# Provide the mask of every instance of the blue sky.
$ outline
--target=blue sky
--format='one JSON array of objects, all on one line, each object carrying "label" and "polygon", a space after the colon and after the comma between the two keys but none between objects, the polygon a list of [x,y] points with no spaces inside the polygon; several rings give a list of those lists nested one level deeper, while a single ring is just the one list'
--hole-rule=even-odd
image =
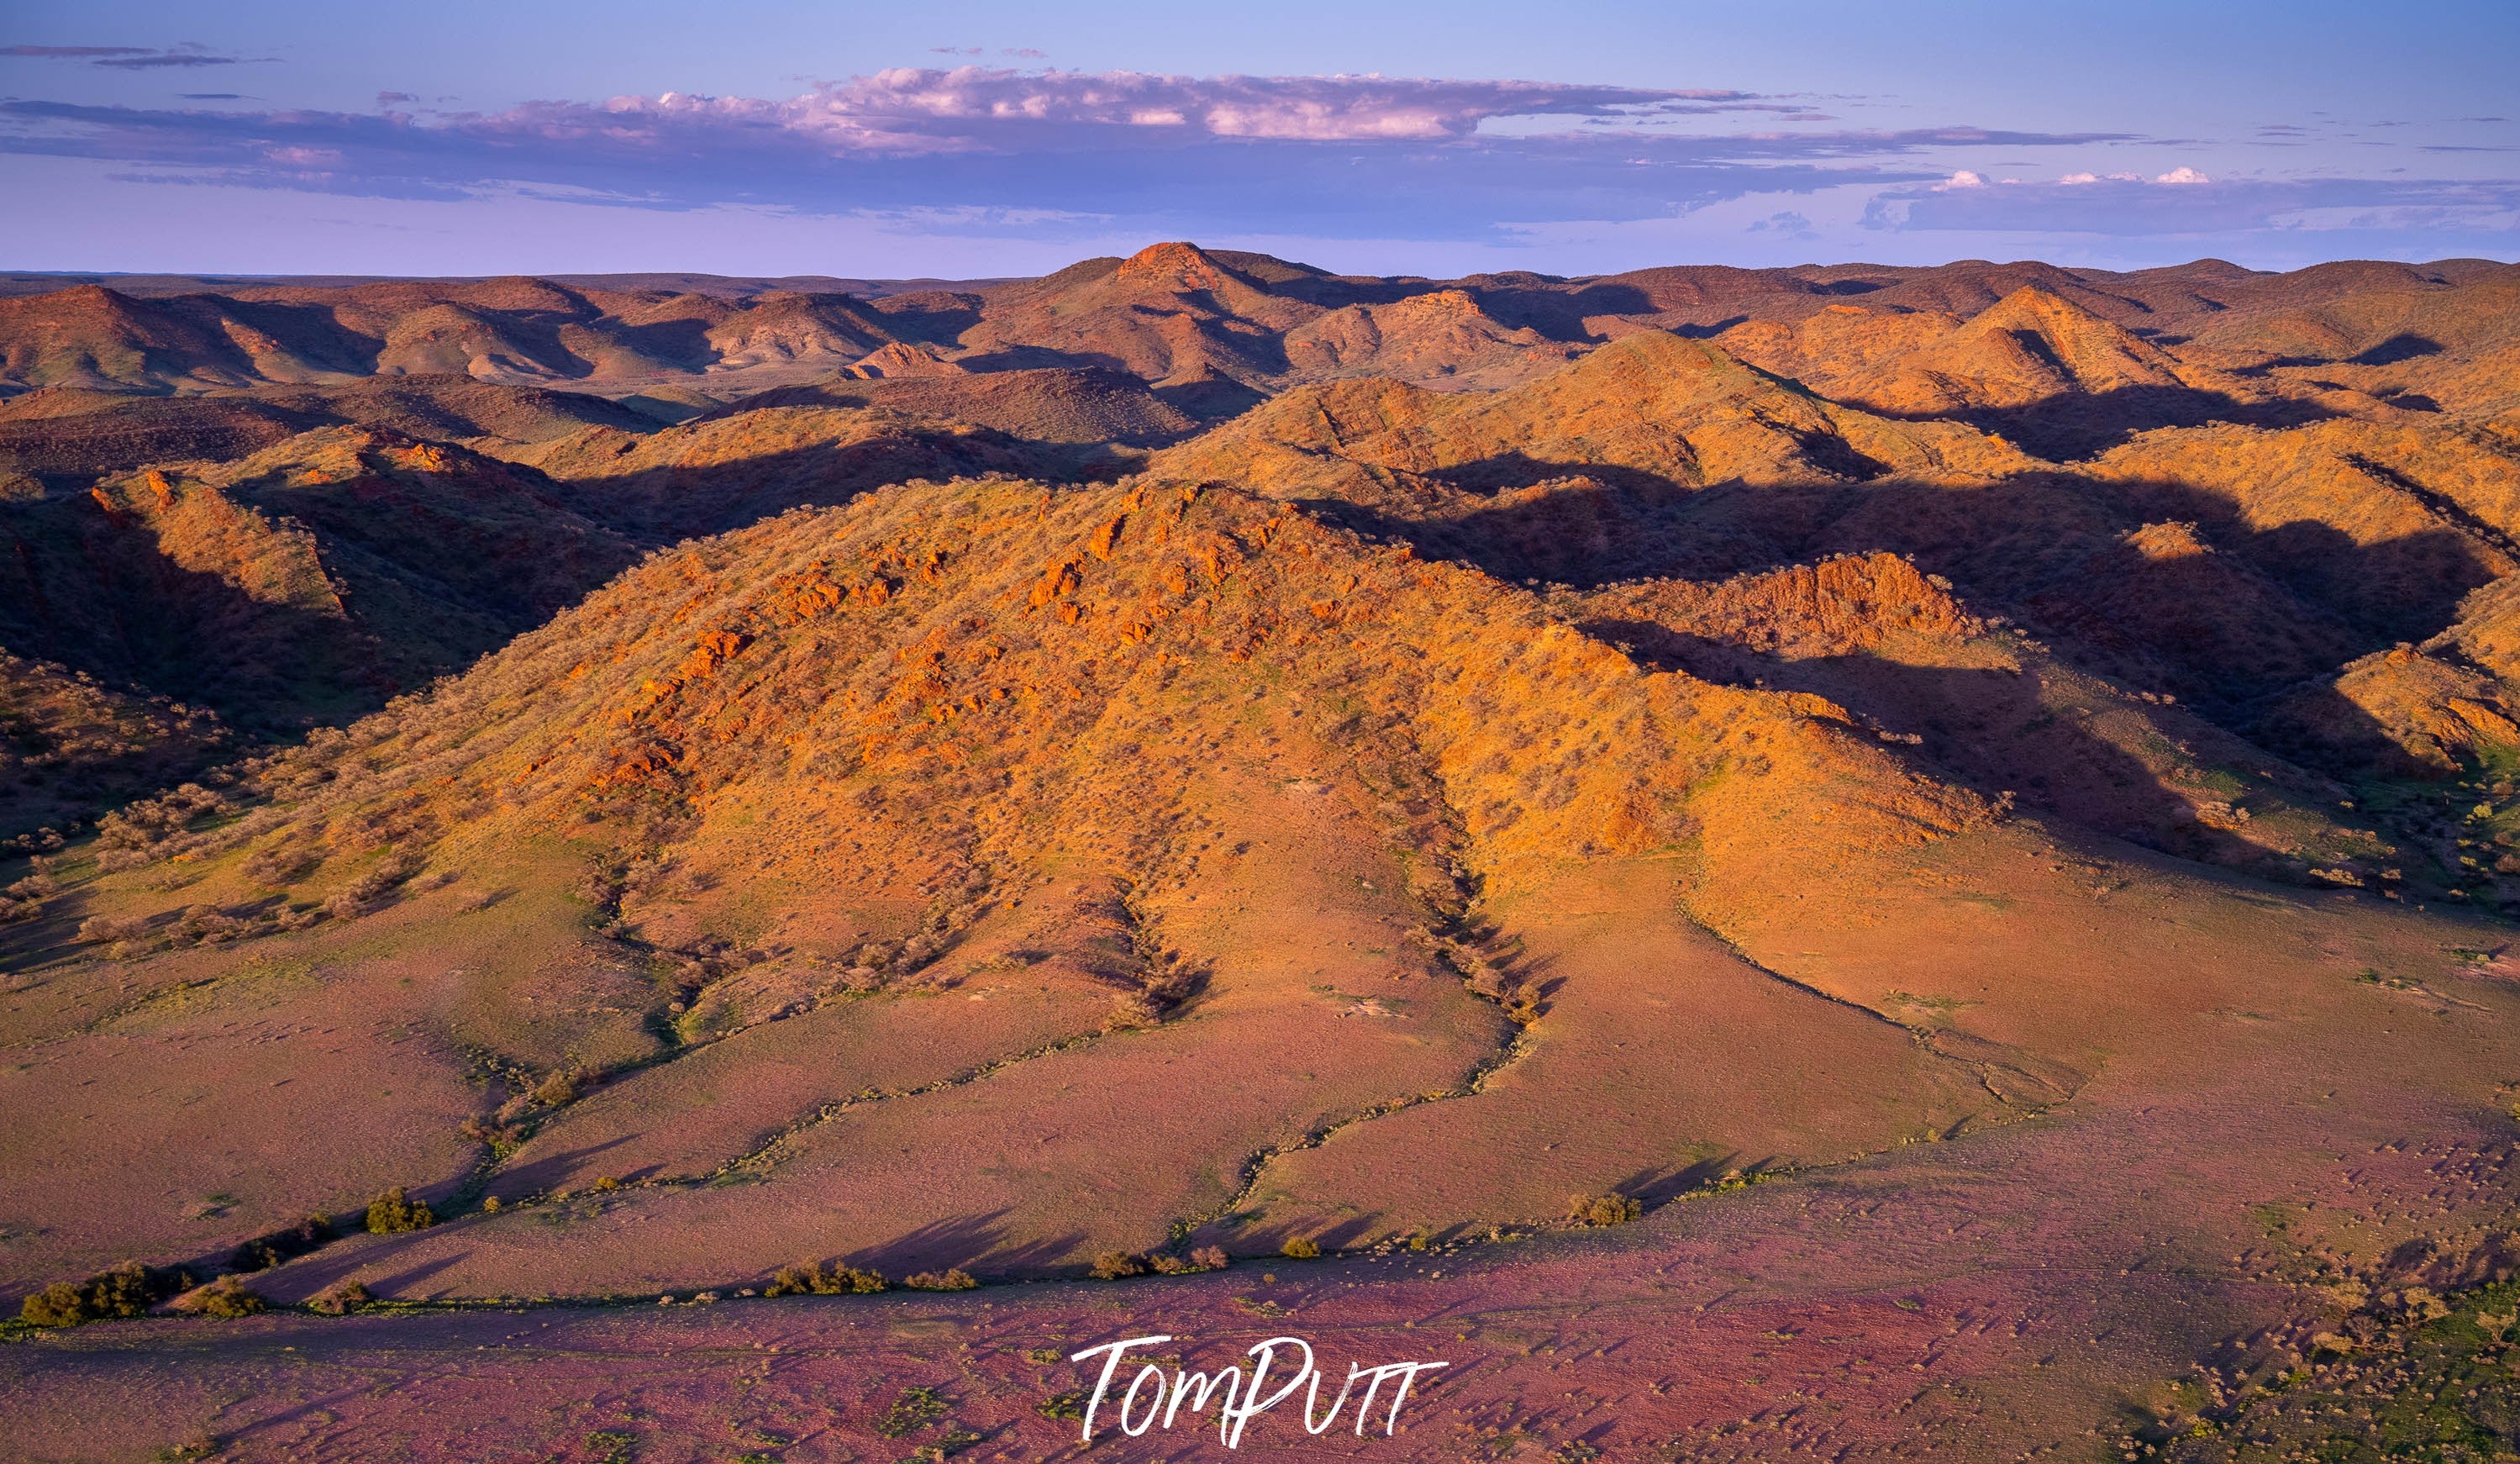
[{"label": "blue sky", "polygon": [[2520,4],[1992,3],[1777,0],[1762,4],[1093,4],[534,3],[336,6],[239,2],[0,8],[0,268],[230,272],[487,273],[665,269],[872,276],[1025,274],[1168,238],[1266,251],[1345,270],[1437,274],[1519,268],[1573,275],[1664,263],[2019,258],[2129,268],[2215,255],[2265,268],[2341,257],[2520,256]]}]

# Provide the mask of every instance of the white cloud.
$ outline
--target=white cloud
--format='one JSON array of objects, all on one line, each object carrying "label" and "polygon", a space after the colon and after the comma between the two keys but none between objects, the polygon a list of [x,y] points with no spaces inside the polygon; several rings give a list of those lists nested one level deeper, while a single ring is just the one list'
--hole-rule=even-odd
[{"label": "white cloud", "polygon": [[2189,185],[2210,183],[2212,179],[2188,166],[2182,165],[2152,179],[2155,183],[2167,185]]},{"label": "white cloud", "polygon": [[1936,191],[1961,190],[1982,188],[1986,186],[1984,178],[1974,171],[1963,169],[1955,172],[1948,180],[1934,186]]},{"label": "white cloud", "polygon": [[787,101],[679,93],[614,97],[597,108],[546,103],[477,119],[483,128],[562,139],[599,132],[615,137],[710,126],[773,130],[835,154],[954,152],[987,149],[1009,128],[1168,129],[1219,138],[1322,141],[1466,139],[1485,122],[1502,118],[1581,116],[1629,119],[1739,111],[1802,111],[1740,92],[1349,75],[1276,77],[1199,77],[1134,72],[1029,71],[966,65],[949,69],[898,68],[816,87]]}]

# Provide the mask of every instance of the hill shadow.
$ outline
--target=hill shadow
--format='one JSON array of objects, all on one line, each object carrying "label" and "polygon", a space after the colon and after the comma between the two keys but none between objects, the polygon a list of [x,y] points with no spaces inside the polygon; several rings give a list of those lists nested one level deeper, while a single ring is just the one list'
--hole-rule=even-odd
[{"label": "hill shadow", "polygon": [[2400,333],[2347,359],[2351,364],[2373,366],[2391,365],[2417,358],[2443,353],[2446,348],[2438,342],[2419,334]]},{"label": "hill shadow", "polygon": [[[2453,621],[2463,596],[2497,577],[2496,550],[2480,537],[2448,526],[2366,544],[2320,521],[2255,526],[2227,495],[2174,480],[2106,481],[2059,471],[1965,488],[1893,479],[1861,483],[1687,488],[1644,475],[1569,479],[1551,490],[1420,519],[1352,503],[1315,503],[1324,516],[1370,534],[1402,539],[1427,557],[1468,564],[1502,579],[1593,587],[1660,576],[1710,582],[1846,553],[1894,552],[1948,579],[1973,611],[2007,615],[2058,648],[2068,662],[2140,691],[2174,696],[2228,729],[2255,736],[2275,700],[2371,652],[2429,638]],[[2167,525],[2193,539],[2194,550],[2153,549],[2129,538],[2138,527]],[[2247,600],[2216,596],[2224,586],[2256,587]],[[1666,646],[1671,656],[1712,655],[1700,647]]]},{"label": "hill shadow", "polygon": [[2095,456],[2150,430],[2227,424],[2270,430],[2289,429],[2334,418],[2339,414],[2315,402],[2287,398],[2251,402],[2225,393],[2181,386],[2133,386],[2109,391],[2062,393],[2018,407],[1982,407],[1944,413],[1910,413],[1868,406],[1865,409],[1908,421],[1958,420],[2000,436],[2049,462],[2073,462]]},{"label": "hill shadow", "polygon": [[1152,394],[1200,424],[1219,423],[1238,416],[1270,398],[1259,389],[1228,378],[1216,377],[1203,380],[1150,388]]},{"label": "hill shadow", "polygon": [[153,535],[95,517],[85,500],[25,506],[58,511],[40,516],[0,512],[0,641],[19,654],[58,663],[109,685],[127,685],[210,709],[234,728],[265,734],[294,735],[317,721],[344,720],[382,706],[418,674],[348,618],[291,603],[260,599],[216,573],[186,568],[160,551]]},{"label": "hill shadow", "polygon": [[1022,370],[1055,369],[1096,369],[1113,372],[1136,379],[1120,356],[1108,352],[1071,351],[1030,344],[1007,344],[997,349],[955,358],[956,364],[972,373],[995,373]]},{"label": "hill shadow", "polygon": [[560,496],[571,509],[649,547],[740,527],[795,507],[833,508],[875,488],[915,480],[945,480],[960,477],[1018,476],[1056,482],[1104,481],[1127,470],[1100,444],[1055,444],[998,435],[973,449],[906,433],[846,443],[810,443],[695,468],[669,466],[560,480]]},{"label": "hill shadow", "polygon": [[643,358],[661,362],[685,371],[700,372],[717,359],[717,352],[710,343],[710,322],[697,316],[636,324],[616,319],[607,321],[607,335]]},{"label": "hill shadow", "polygon": [[900,340],[935,345],[952,345],[982,318],[977,297],[945,292],[922,292],[913,295],[890,297],[878,302],[867,302],[869,313]]},{"label": "hill shadow", "polygon": [[1803,658],[1772,656],[1641,620],[1579,621],[1577,629],[1627,648],[1631,656],[1659,670],[1680,670],[1713,683],[1815,694],[1835,703],[1874,729],[1919,740],[1914,748],[1944,778],[1995,799],[2011,794],[2020,804],[2133,844],[2188,859],[2239,867],[2271,862],[2269,850],[2198,816],[2197,806],[2222,801],[2200,787],[2186,794],[2071,711],[2045,704],[2042,678],[2005,669],[1910,664],[1868,653]]},{"label": "hill shadow", "polygon": [[1553,287],[1536,279],[1527,284],[1508,275],[1481,278],[1471,289],[1481,310],[1510,329],[1531,329],[1553,342],[1580,343],[1595,339],[1582,323],[1589,317],[1650,314],[1655,310],[1649,294],[1634,285],[1608,282],[1589,284],[1573,288]]},{"label": "hill shadow", "polygon": [[[2209,553],[2222,554],[2335,618],[2347,640],[2345,659],[2436,633],[2453,619],[2461,598],[2498,574],[2483,537],[2446,527],[2365,544],[2330,525],[2307,519],[2261,528],[2247,522],[2233,498],[2190,484],[2165,480],[2104,480],[2059,471],[1959,487],[1902,479],[1794,485],[1721,484],[1699,490],[1635,471],[1571,469],[1552,490],[1442,516],[1413,517],[1350,502],[1311,501],[1324,516],[1362,532],[1404,539],[1428,556],[1471,564],[1503,579],[1544,579],[1582,588],[1641,577],[1721,578],[1844,553],[1894,552],[1953,580],[1970,601],[2040,619],[2029,608],[2040,596],[2095,605],[2091,563],[2142,526],[2191,524]],[[2228,681],[2234,667],[2222,663],[2207,679]]]},{"label": "hill shadow", "polygon": [[855,1252],[843,1258],[895,1280],[920,1271],[960,1268],[995,1278],[1037,1276],[1063,1262],[1088,1238],[1080,1231],[1012,1240],[1011,1211],[1000,1210],[929,1222],[874,1247]]}]

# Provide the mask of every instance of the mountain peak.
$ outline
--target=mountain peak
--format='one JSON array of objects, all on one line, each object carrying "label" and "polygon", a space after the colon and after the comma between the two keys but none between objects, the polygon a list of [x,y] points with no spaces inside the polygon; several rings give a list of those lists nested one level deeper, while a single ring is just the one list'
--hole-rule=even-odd
[{"label": "mountain peak", "polygon": [[1237,279],[1232,272],[1193,244],[1186,242],[1168,242],[1151,245],[1123,261],[1113,277],[1116,281],[1181,291],[1221,289]]},{"label": "mountain peak", "polygon": [[2104,391],[2131,386],[2174,386],[2180,382],[2175,363],[2156,346],[2039,284],[2026,284],[1967,321],[1953,340],[1966,350],[1996,335],[2008,336],[2056,377],[2047,389]]}]

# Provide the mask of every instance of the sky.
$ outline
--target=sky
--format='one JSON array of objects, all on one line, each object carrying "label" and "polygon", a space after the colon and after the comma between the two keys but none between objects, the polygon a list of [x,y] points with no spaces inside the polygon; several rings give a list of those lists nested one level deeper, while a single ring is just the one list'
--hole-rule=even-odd
[{"label": "sky", "polygon": [[1981,257],[2132,269],[2211,256],[2270,269],[2338,258],[2520,257],[2520,2],[1778,0],[1511,4],[1489,0],[1250,0],[1235,5],[921,0],[880,6],[774,0],[439,1],[424,6],[0,0],[0,269],[186,273],[465,275],[665,271],[879,278],[1022,276],[1169,239],[1269,252],[1347,272],[1443,276],[1516,268],[1569,276],[1674,263],[1936,262]]}]

